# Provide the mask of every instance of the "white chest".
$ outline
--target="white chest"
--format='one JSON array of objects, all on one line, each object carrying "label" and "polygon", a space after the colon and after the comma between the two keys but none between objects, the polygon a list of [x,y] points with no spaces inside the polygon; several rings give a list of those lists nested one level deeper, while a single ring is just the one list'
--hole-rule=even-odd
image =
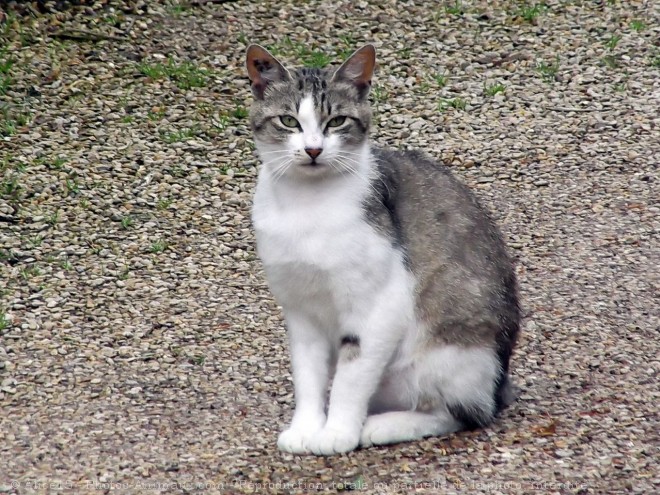
[{"label": "white chest", "polygon": [[320,305],[327,311],[342,311],[348,306],[352,306],[369,298],[387,278],[393,265],[399,258],[390,241],[366,222],[362,209],[362,200],[359,191],[326,191],[325,193],[288,195],[282,192],[275,196],[272,189],[262,187],[257,189],[254,203],[253,216],[259,255],[264,265],[271,290],[282,305],[306,306],[317,313]]}]

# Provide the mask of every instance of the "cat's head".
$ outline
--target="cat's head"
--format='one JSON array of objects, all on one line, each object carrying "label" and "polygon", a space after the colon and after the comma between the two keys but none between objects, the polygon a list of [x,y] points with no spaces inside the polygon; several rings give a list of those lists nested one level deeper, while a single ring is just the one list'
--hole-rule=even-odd
[{"label": "cat's head", "polygon": [[375,64],[375,48],[370,44],[359,49],[336,70],[307,68],[288,70],[271,54],[259,45],[251,45],[247,52],[246,63],[254,100],[250,114],[250,122],[258,152],[264,164],[276,178],[281,176],[318,177],[327,175],[355,173],[366,150],[371,117],[368,95]]}]

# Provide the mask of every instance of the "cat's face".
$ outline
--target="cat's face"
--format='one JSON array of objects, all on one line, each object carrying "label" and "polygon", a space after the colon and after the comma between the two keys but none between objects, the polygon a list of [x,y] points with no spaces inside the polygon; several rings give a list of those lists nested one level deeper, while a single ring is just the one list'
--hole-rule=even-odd
[{"label": "cat's face", "polygon": [[366,147],[371,115],[368,96],[375,60],[375,52],[372,46],[368,45],[357,51],[335,72],[307,68],[288,71],[269,53],[258,45],[251,45],[247,54],[247,66],[255,99],[250,112],[250,121],[258,152],[264,164],[276,179],[283,176],[314,177],[336,174],[350,174],[355,172]]}]

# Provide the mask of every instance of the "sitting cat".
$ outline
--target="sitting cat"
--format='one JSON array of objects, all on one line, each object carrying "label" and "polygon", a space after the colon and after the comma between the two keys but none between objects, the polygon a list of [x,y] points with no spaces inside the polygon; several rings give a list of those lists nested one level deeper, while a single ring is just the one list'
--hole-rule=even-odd
[{"label": "sitting cat", "polygon": [[247,67],[254,99],[249,119],[262,163],[252,209],[258,249],[272,293],[283,309],[290,339],[296,406],[290,427],[278,436],[280,450],[300,454],[332,455],[362,447],[413,440],[487,425],[511,399],[508,369],[520,322],[515,275],[499,232],[470,191],[443,166],[416,152],[383,150],[369,144],[370,112],[368,98],[375,61],[375,49],[370,44],[360,48],[335,71],[307,68],[288,71],[264,48],[252,44],[247,51]]}]

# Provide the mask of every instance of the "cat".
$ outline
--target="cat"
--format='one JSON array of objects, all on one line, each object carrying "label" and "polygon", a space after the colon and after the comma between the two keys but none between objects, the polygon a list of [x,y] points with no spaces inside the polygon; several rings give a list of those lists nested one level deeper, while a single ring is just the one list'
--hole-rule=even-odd
[{"label": "cat", "polygon": [[362,447],[403,442],[486,426],[512,399],[512,388],[508,377],[509,361],[519,332],[520,314],[515,273],[498,229],[470,191],[444,167],[418,152],[385,150],[369,144],[371,112],[368,97],[375,65],[375,48],[369,44],[356,51],[336,70],[309,68],[288,70],[262,46],[250,45],[245,59],[253,97],[249,119],[261,165],[253,202],[252,219],[260,256],[271,291],[283,310],[289,338],[294,384],[295,409],[290,426],[279,435],[277,446],[283,451],[298,454],[334,455]]}]

